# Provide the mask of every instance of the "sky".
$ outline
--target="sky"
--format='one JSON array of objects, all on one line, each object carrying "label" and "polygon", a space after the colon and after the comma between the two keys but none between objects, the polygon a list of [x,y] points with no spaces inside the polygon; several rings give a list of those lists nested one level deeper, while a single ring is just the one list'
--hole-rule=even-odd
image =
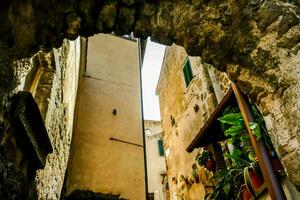
[{"label": "sky", "polygon": [[155,93],[156,88],[162,64],[165,48],[165,46],[152,42],[148,39],[144,59],[142,70],[142,81],[143,99],[144,119],[147,120],[160,120],[159,104],[158,97]]}]

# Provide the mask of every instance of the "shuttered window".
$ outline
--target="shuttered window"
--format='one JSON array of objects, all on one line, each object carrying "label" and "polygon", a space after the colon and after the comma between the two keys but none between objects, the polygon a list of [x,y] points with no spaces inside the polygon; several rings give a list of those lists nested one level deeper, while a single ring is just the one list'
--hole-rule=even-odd
[{"label": "shuttered window", "polygon": [[163,141],[162,140],[158,140],[158,146],[159,154],[160,156],[164,156],[164,152]]},{"label": "shuttered window", "polygon": [[193,79],[193,75],[190,62],[188,58],[187,58],[184,64],[183,68],[183,72],[186,85],[187,88],[188,86],[192,80]]}]

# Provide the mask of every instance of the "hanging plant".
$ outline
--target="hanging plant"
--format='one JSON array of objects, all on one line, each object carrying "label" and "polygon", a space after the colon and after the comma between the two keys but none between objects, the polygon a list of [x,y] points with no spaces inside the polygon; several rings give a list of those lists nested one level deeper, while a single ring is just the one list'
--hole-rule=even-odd
[{"label": "hanging plant", "polygon": [[200,147],[199,152],[196,157],[197,158],[195,158],[198,164],[202,166],[204,166],[204,165],[207,161],[207,160],[211,159],[208,150],[204,149],[205,148],[201,148]]},{"label": "hanging plant", "polygon": [[204,148],[199,148],[198,154],[197,155],[195,159],[197,163],[201,166],[203,166],[210,171],[215,171],[215,163],[213,159],[212,159],[208,150]]}]

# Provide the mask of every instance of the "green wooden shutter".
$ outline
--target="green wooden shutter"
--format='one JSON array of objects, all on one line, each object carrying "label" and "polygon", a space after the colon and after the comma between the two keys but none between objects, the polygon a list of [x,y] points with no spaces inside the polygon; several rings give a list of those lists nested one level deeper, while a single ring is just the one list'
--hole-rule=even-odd
[{"label": "green wooden shutter", "polygon": [[186,86],[190,85],[189,84],[189,79],[186,67],[184,66],[183,70],[184,78]]},{"label": "green wooden shutter", "polygon": [[193,75],[190,62],[188,58],[184,64],[183,71],[183,72],[186,85],[187,88],[189,84],[192,80],[193,78]]},{"label": "green wooden shutter", "polygon": [[186,63],[187,69],[187,71],[189,79],[189,82],[191,82],[193,78],[193,75],[190,62],[188,58]]},{"label": "green wooden shutter", "polygon": [[164,152],[163,141],[162,140],[158,140],[158,146],[159,154],[160,156],[164,156]]}]

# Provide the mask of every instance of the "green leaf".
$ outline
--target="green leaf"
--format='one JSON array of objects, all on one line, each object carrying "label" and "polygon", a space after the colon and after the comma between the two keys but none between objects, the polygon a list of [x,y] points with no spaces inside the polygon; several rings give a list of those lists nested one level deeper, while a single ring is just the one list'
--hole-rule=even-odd
[{"label": "green leaf", "polygon": [[234,160],[235,159],[239,158],[242,153],[242,151],[240,149],[236,148],[235,147],[232,153],[231,152],[231,156]]},{"label": "green leaf", "polygon": [[249,160],[254,161],[255,161],[255,154],[252,150],[248,155]]},{"label": "green leaf", "polygon": [[228,114],[217,119],[221,122],[226,124],[235,125],[243,125],[243,119],[241,113],[232,113]]},{"label": "green leaf", "polygon": [[244,132],[245,128],[244,125],[235,125],[233,126],[232,126],[226,130],[225,130],[224,134],[226,135],[224,136],[234,136],[240,134],[243,130]]},{"label": "green leaf", "polygon": [[225,185],[223,189],[224,192],[227,196],[229,193],[231,188],[230,183],[229,183],[225,184]]},{"label": "green leaf", "polygon": [[229,144],[233,144],[233,140],[232,139],[228,139],[227,142]]},{"label": "green leaf", "polygon": [[250,122],[249,127],[252,131],[252,132],[256,137],[256,138],[258,141],[261,137],[261,132],[259,124],[254,122]]}]

